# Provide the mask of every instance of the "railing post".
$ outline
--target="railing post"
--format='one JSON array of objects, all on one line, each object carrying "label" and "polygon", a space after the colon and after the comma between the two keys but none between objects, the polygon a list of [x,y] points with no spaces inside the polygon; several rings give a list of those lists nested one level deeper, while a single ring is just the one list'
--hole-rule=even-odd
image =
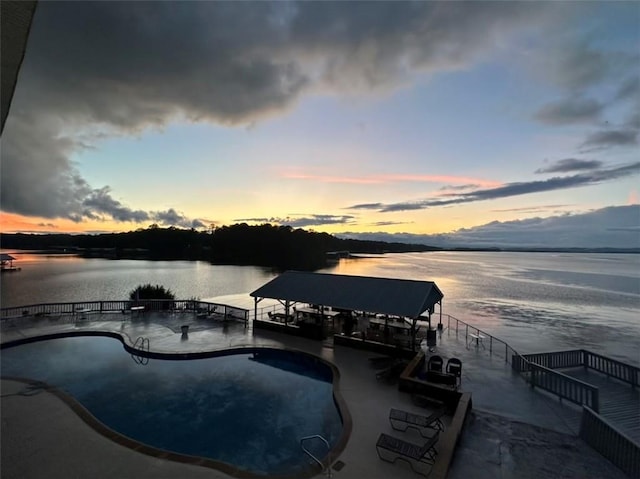
[{"label": "railing post", "polygon": [[593,392],[594,400],[594,408],[593,408],[595,412],[599,413],[599,389],[597,389]]}]

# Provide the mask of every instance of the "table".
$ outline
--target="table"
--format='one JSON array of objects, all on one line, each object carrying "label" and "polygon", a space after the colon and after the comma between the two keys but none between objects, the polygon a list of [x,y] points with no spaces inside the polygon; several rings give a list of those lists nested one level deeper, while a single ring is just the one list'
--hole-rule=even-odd
[{"label": "table", "polygon": [[479,333],[476,334],[469,334],[469,335],[471,339],[468,344],[467,347],[468,349],[469,344],[473,343],[474,339],[477,347],[481,346],[485,349],[486,349],[484,345],[483,341],[486,337]]},{"label": "table", "polygon": [[377,318],[370,318],[369,321],[370,324],[377,324],[384,327],[386,323],[386,325],[391,329],[391,328],[399,330],[411,330],[411,325],[404,321],[400,322],[396,321],[390,319],[385,321],[385,319]]},{"label": "table", "polygon": [[145,306],[134,306],[130,308],[130,309],[132,313],[137,313],[139,314],[145,310]]}]

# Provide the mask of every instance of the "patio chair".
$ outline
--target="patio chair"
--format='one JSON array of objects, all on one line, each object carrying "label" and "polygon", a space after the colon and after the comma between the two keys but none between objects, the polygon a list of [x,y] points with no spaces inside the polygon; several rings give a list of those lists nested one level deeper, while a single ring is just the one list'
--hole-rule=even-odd
[{"label": "patio chair", "polygon": [[450,358],[447,362],[446,369],[446,373],[454,375],[457,379],[459,384],[461,384],[461,380],[462,362],[457,358]]},{"label": "patio chair", "polygon": [[407,412],[402,410],[391,408],[389,415],[389,421],[393,429],[404,432],[410,427],[418,430],[421,436],[426,437],[430,437],[422,433],[430,429],[440,432],[444,430],[444,425],[441,420],[441,418],[445,413],[445,408],[440,408],[435,411],[429,416]]},{"label": "patio chair", "polygon": [[443,361],[442,357],[441,357],[437,355],[432,355],[429,359],[427,365],[427,370],[430,371],[435,371],[442,372]]},{"label": "patio chair", "polygon": [[[412,470],[417,473],[426,476],[430,473],[431,467],[435,462],[437,454],[435,447],[439,437],[439,431],[435,435],[428,439],[422,447],[413,443],[405,441],[389,435],[381,433],[376,444],[377,453],[379,458],[387,462],[394,463],[399,460],[409,463]],[[427,471],[422,470],[425,465],[429,466]]]}]

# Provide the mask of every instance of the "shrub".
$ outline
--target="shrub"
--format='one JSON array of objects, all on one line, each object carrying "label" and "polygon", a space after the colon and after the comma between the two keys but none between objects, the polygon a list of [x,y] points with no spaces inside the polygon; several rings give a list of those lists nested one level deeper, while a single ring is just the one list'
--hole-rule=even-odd
[{"label": "shrub", "polygon": [[[129,297],[134,303],[134,305],[143,305],[147,306],[147,309],[170,309],[174,307],[175,294],[171,290],[159,285],[146,284],[137,286],[137,287],[129,292]],[[172,300],[170,301],[164,301],[161,303],[151,303],[150,305],[148,300]]]}]

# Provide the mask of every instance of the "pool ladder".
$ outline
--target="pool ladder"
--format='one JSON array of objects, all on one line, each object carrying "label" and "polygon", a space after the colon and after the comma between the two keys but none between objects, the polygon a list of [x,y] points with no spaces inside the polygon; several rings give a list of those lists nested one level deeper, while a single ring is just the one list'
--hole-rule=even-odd
[{"label": "pool ladder", "polygon": [[[149,344],[149,339],[141,336],[136,339],[132,349],[148,353],[150,347]],[[149,360],[149,357],[145,355],[139,355],[132,351],[131,356],[134,361],[139,364],[144,365],[148,364]]]},{"label": "pool ladder", "polygon": [[[330,455],[330,446],[327,440],[323,436],[319,435],[310,435],[312,436],[307,436],[300,439],[300,444],[304,452],[318,464],[321,468],[322,472],[327,474],[327,477],[332,477],[332,473]],[[312,453],[305,447],[304,442],[312,439],[319,439],[324,443],[327,448],[327,465],[326,470],[323,463]]]}]

